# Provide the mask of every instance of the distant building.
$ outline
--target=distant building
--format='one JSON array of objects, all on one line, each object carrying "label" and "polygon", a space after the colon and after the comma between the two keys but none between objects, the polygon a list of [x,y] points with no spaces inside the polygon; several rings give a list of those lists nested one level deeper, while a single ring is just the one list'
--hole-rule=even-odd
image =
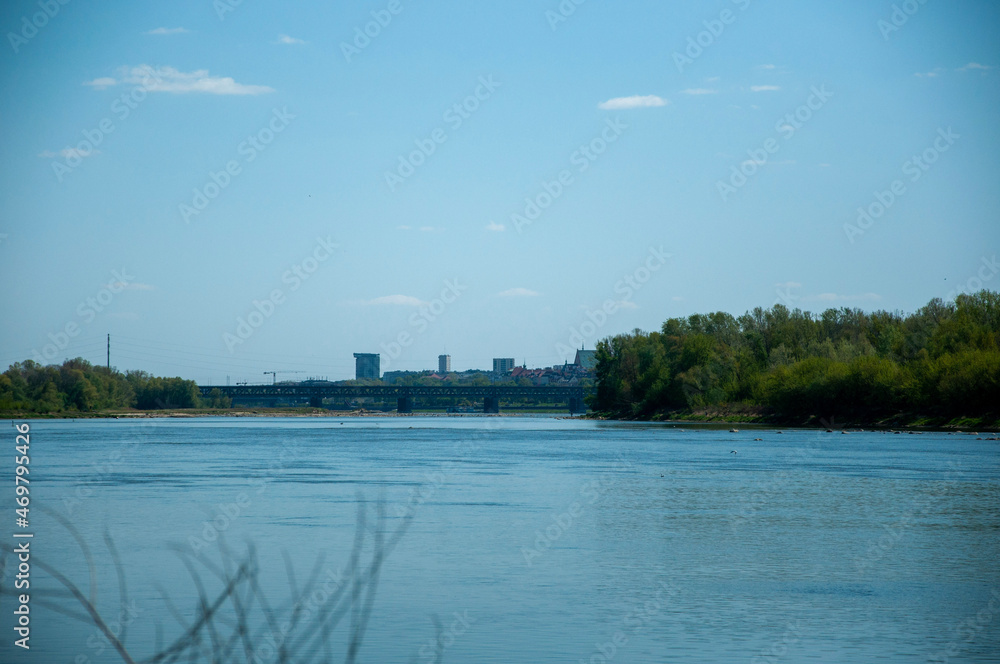
[{"label": "distant building", "polygon": [[380,354],[354,353],[354,357],[356,360],[356,380],[367,379],[380,379]]},{"label": "distant building", "polygon": [[438,374],[445,374],[451,371],[451,359],[450,355],[439,355],[438,360]]},{"label": "distant building", "polygon": [[589,372],[595,371],[596,366],[596,350],[582,350],[577,350],[574,364]]},{"label": "distant building", "polygon": [[515,364],[514,358],[493,358],[493,373],[498,376],[506,375],[513,371]]}]

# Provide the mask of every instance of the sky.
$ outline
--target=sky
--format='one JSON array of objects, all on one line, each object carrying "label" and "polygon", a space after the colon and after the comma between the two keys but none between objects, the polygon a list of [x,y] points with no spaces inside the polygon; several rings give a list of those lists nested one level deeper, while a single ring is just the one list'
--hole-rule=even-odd
[{"label": "sky", "polygon": [[1000,291],[1000,129],[1000,5],[990,0],[705,1],[694,2],[563,0],[296,2],[222,0],[132,1],[5,1],[0,12],[1,45],[0,276],[3,284],[0,362],[59,362],[77,356],[102,365],[110,333],[112,366],[216,384],[290,379],[354,377],[354,352],[381,353],[383,370],[436,369],[438,354],[451,354],[453,369],[491,368],[493,357],[512,357],[535,368],[573,360],[573,350],[633,329],[657,330],[666,318],[718,311],[739,314],[778,303],[814,312],[833,307],[913,311],[932,300],[983,287]]}]

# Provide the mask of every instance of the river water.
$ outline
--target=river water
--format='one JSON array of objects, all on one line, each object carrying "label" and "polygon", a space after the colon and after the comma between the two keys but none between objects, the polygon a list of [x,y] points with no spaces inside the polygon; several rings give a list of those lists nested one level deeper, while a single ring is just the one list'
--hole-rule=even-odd
[{"label": "river water", "polygon": [[[257,564],[257,589],[245,583],[235,594],[251,628],[254,662],[280,661],[267,640],[277,634],[296,661],[344,661],[351,635],[364,626],[358,662],[630,662],[1000,662],[1000,443],[967,434],[785,431],[583,421],[548,417],[236,418],[31,422],[31,651],[14,647],[14,566],[7,564],[0,602],[0,662],[121,662],[93,627],[55,609],[82,610],[38,564],[49,563],[90,594],[116,633],[127,624],[126,646],[138,660],[173,641],[198,618],[199,582],[210,604],[223,588],[226,563],[231,573],[252,546]],[[369,584],[354,586],[350,563],[358,531],[361,566],[372,564],[378,533],[402,533],[383,561],[365,623]],[[203,652],[227,640],[239,609],[230,601],[215,615],[214,632],[203,632]],[[320,640],[321,602],[342,589],[343,619]],[[2,542],[15,543],[13,482],[4,481]],[[117,550],[128,591],[123,612],[115,567],[105,534]],[[13,476],[14,429],[8,428],[8,471]],[[246,661],[241,645],[230,661]]]}]

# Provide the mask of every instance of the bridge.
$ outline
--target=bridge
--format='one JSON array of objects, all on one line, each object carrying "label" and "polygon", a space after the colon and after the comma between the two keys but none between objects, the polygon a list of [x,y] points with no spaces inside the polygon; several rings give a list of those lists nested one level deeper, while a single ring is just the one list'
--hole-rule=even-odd
[{"label": "bridge", "polygon": [[434,397],[464,398],[483,401],[483,412],[489,414],[500,413],[501,400],[533,401],[537,403],[565,403],[570,413],[586,412],[583,388],[578,386],[453,386],[353,386],[318,384],[273,384],[268,385],[214,386],[198,386],[202,397],[208,397],[214,389],[235,400],[245,401],[252,400],[262,401],[282,399],[308,401],[312,407],[321,407],[323,398],[343,399],[374,398],[386,401],[397,400],[397,413],[412,413],[415,399]]}]

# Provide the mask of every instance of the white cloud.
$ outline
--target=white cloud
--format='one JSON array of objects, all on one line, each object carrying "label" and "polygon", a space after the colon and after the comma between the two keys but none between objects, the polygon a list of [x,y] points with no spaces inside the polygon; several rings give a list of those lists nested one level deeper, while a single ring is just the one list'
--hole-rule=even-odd
[{"label": "white cloud", "polygon": [[628,300],[620,300],[616,302],[619,309],[625,309],[632,310],[640,308],[634,301]]},{"label": "white cloud", "polygon": [[524,288],[519,287],[506,290],[497,294],[501,297],[536,297],[540,296],[540,293]]},{"label": "white cloud", "polygon": [[407,225],[400,225],[396,227],[398,231],[399,230],[411,230],[411,227]]},{"label": "white cloud", "polygon": [[503,232],[507,229],[504,224],[499,224],[491,220],[485,228],[490,231],[497,232]]},{"label": "white cloud", "polygon": [[719,81],[722,78],[717,76],[716,77],[712,77],[708,78],[705,79],[706,82],[711,83]]},{"label": "white cloud", "polygon": [[143,34],[150,35],[168,35],[189,33],[190,31],[182,27],[170,28],[161,27],[148,31]]},{"label": "white cloud", "polygon": [[97,89],[104,89],[117,84],[117,80],[115,78],[107,77],[103,77],[84,82],[83,85],[91,86]]},{"label": "white cloud", "polygon": [[767,70],[772,70],[776,68],[776,66],[772,64],[762,64],[764,65],[760,65],[756,68],[760,69]]},{"label": "white cloud", "polygon": [[981,70],[985,71],[990,70],[994,67],[985,65],[975,62],[971,62],[958,69],[957,71]]},{"label": "white cloud", "polygon": [[928,72],[922,73],[915,73],[915,76],[920,77],[931,78],[940,76],[941,73],[945,71],[944,68],[937,67],[932,70]]},{"label": "white cloud", "polygon": [[650,95],[646,96],[635,96],[614,98],[599,104],[598,107],[603,110],[625,110],[650,107],[660,107],[665,106],[671,102],[655,95]]},{"label": "white cloud", "polygon": [[444,230],[444,228],[429,226],[423,226],[418,229],[422,232],[440,232]]},{"label": "white cloud", "polygon": [[299,45],[308,43],[306,41],[296,38],[290,36],[285,34],[279,34],[277,44]]},{"label": "white cloud", "polygon": [[789,289],[794,288],[801,288],[802,284],[797,282],[789,281],[790,282],[776,283],[775,285],[776,287]]},{"label": "white cloud", "polygon": [[179,94],[190,93],[202,93],[220,95],[254,95],[275,92],[270,86],[240,84],[230,77],[211,76],[207,70],[198,70],[191,72],[182,72],[172,67],[152,67],[148,65],[131,67],[121,67],[117,78],[105,77],[83,83],[99,89],[119,84],[139,85],[149,92],[162,92]]},{"label": "white cloud", "polygon": [[38,157],[52,159],[59,157],[66,159],[75,158],[85,158],[96,154],[100,154],[100,150],[84,150],[68,147],[56,152],[47,150],[39,153]]},{"label": "white cloud", "polygon": [[377,298],[364,302],[364,304],[377,306],[381,305],[398,306],[407,306],[418,307],[426,304],[425,302],[415,297],[397,294]]},{"label": "white cloud", "polygon": [[803,300],[808,301],[833,302],[840,301],[876,301],[881,300],[881,296],[875,293],[870,292],[856,295],[849,295],[833,293],[823,293],[816,295],[802,298]]},{"label": "white cloud", "polygon": [[691,88],[680,91],[682,94],[693,95],[705,95],[716,94],[719,92],[717,90],[705,88]]},{"label": "white cloud", "polygon": [[780,86],[770,85],[759,85],[757,86],[751,86],[751,91],[756,92],[780,91]]}]

